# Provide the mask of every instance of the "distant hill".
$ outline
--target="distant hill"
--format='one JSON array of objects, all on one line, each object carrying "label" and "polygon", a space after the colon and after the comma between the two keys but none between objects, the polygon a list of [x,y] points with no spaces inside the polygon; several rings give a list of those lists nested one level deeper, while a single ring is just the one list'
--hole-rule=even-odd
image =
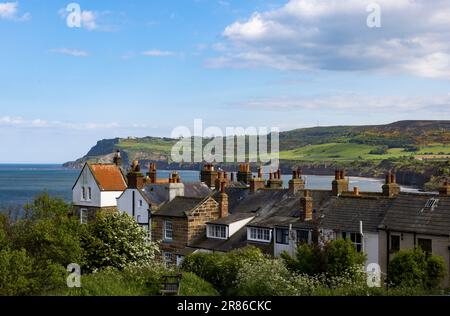
[{"label": "distant hill", "polygon": [[[280,158],[286,161],[313,162],[325,162],[367,160],[379,160],[406,157],[414,157],[418,155],[432,155],[437,158],[441,155],[450,155],[450,120],[444,121],[401,121],[385,125],[359,126],[342,126],[303,128],[280,133]],[[99,141],[85,156],[63,165],[70,167],[77,168],[87,161],[107,162],[112,159],[112,153],[117,149],[121,149],[125,163],[138,159],[146,162],[151,161],[160,162],[164,164],[170,163],[171,148],[178,141],[170,138],[146,137],[142,138],[125,138],[107,139]]]}]

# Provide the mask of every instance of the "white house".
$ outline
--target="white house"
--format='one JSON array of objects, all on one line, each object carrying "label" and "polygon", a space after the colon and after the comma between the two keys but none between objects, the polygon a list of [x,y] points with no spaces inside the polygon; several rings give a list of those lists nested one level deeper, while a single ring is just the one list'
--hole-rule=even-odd
[{"label": "white house", "polygon": [[151,210],[152,204],[151,202],[143,190],[135,188],[127,188],[117,199],[117,207],[119,211],[124,212],[135,219],[137,223],[146,229],[146,231],[150,233],[150,228]]},{"label": "white house", "polygon": [[119,166],[115,164],[102,164],[86,163],[82,169],[72,189],[73,197],[74,215],[79,217],[82,224],[95,219],[97,212],[101,210],[117,210],[117,202],[116,198],[120,196],[127,187],[125,178]]}]

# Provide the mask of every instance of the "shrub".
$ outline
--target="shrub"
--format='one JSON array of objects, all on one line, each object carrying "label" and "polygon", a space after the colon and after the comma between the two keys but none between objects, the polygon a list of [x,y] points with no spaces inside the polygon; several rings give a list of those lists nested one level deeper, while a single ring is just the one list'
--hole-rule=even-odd
[{"label": "shrub", "polygon": [[210,283],[223,295],[231,295],[235,292],[234,284],[239,270],[245,262],[250,262],[257,263],[265,257],[257,247],[246,247],[246,248],[238,249],[225,254],[223,253],[198,253],[187,256],[182,265],[182,270],[188,272],[192,272]]},{"label": "shrub", "polygon": [[413,288],[417,287],[422,288],[432,288],[437,287],[442,279],[445,275],[445,266],[443,258],[429,254],[418,248],[415,249],[403,250],[397,253],[390,263],[389,266],[389,274],[388,276],[390,284],[396,287],[406,287]]},{"label": "shrub", "polygon": [[182,280],[180,286],[180,296],[219,296],[218,291],[208,282],[199,277],[196,274],[189,272],[183,274]]},{"label": "shrub", "polygon": [[131,217],[127,213],[110,212],[100,213],[95,222],[89,224],[85,232],[82,236],[82,245],[85,251],[86,271],[93,271],[107,267],[122,269],[133,263],[140,264],[145,264],[155,259],[158,248],[156,244],[148,241],[146,231]]},{"label": "shrub", "polygon": [[287,266],[290,270],[300,274],[314,275],[326,273],[331,277],[337,277],[350,274],[353,275],[356,268],[358,268],[365,262],[365,256],[363,253],[359,253],[351,241],[347,239],[338,239],[327,242],[323,247],[317,244],[318,243],[300,245],[297,249],[294,259],[286,253],[282,253],[282,258]]}]

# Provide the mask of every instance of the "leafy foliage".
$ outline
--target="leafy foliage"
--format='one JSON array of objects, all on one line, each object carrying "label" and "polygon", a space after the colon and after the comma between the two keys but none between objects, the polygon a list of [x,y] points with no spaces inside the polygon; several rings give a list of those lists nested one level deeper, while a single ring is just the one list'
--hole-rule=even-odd
[{"label": "leafy foliage", "polygon": [[389,264],[389,282],[395,287],[414,287],[433,288],[437,287],[442,279],[445,275],[445,264],[443,258],[441,257],[428,254],[419,248],[399,251]]},{"label": "leafy foliage", "polygon": [[85,232],[82,236],[82,245],[85,252],[85,268],[89,271],[110,267],[119,269],[123,269],[131,263],[140,264],[145,264],[155,259],[158,249],[156,244],[148,241],[147,234],[145,230],[131,217],[127,213],[109,212],[99,214],[96,221],[89,224]]}]

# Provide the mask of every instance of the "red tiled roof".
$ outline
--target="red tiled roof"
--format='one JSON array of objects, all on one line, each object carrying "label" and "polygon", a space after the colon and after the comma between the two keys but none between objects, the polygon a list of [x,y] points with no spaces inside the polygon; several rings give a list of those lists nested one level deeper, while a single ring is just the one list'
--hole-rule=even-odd
[{"label": "red tiled roof", "polygon": [[99,186],[102,191],[122,191],[126,189],[127,185],[124,177],[119,167],[114,164],[89,164],[89,167],[92,172],[95,179]]}]

